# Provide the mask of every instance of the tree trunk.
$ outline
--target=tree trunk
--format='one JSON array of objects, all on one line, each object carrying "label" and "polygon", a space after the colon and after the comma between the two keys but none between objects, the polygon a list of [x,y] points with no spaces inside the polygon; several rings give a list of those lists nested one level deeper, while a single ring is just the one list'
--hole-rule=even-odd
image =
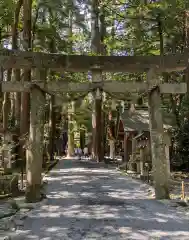
[{"label": "tree trunk", "polygon": [[50,106],[49,113],[50,111],[49,122],[49,149],[50,161],[53,161],[54,159],[55,143],[56,127],[56,120],[55,103],[55,97],[56,96],[52,95],[50,101]]},{"label": "tree trunk", "polygon": [[[56,117],[55,96],[53,95],[51,95],[50,104],[50,109],[49,114],[50,112],[49,119],[49,149],[50,161],[53,161],[54,159],[55,145],[56,127]],[[50,40],[49,49],[51,53],[56,53],[56,49],[55,40],[53,37]],[[54,22],[54,17],[50,8],[49,9],[50,21],[50,25],[52,29],[55,29]],[[54,74],[56,74],[52,71],[50,71],[50,77],[52,82],[54,79]]]},{"label": "tree trunk", "polygon": [[[1,88],[1,83],[0,86],[0,109],[2,109],[3,97],[2,89]],[[2,68],[0,66],[0,83],[3,82],[4,76],[4,72]],[[2,122],[3,118],[2,113],[0,115],[0,124]]]},{"label": "tree trunk", "polygon": [[102,100],[100,95],[99,97],[100,99],[95,98],[95,105],[96,121],[96,135],[95,133],[96,139],[95,138],[96,145],[96,158],[97,162],[100,162],[104,160],[104,156],[102,156]]},{"label": "tree trunk", "polygon": [[[104,43],[104,40],[106,36],[106,31],[105,14],[105,7],[102,2],[102,4],[100,16],[100,52],[102,55],[106,55],[107,53],[106,51],[106,47]],[[100,152],[100,161],[104,160],[105,152],[105,143],[104,139],[105,131],[105,115],[103,103],[101,97],[101,106],[99,108],[100,111],[99,116],[101,119],[101,127],[100,132],[101,130],[101,136],[98,137],[101,138],[100,143],[101,141]],[[103,77],[106,78],[106,76]],[[104,80],[103,78],[102,80]]]},{"label": "tree trunk", "polygon": [[[185,12],[185,40],[184,44],[185,48],[185,52],[189,52],[189,12],[188,8]],[[189,95],[189,63],[185,71],[185,79],[187,86],[187,95]],[[187,6],[186,6],[187,8],[189,7]]]},{"label": "tree trunk", "polygon": [[101,124],[102,124],[101,139],[101,159],[104,159],[105,154],[106,138],[106,123],[105,125],[106,121],[106,117],[105,114],[106,116],[104,109],[102,111]]},{"label": "tree trunk", "polygon": [[[23,4],[23,0],[18,0],[15,11],[14,22],[14,23],[12,27],[12,49],[17,50],[18,48],[18,27],[20,11]],[[21,98],[21,94],[17,92],[17,93],[14,94],[14,115],[16,128],[20,126],[20,118]],[[20,81],[20,69],[14,69],[14,80],[16,81]]]},{"label": "tree trunk", "polygon": [[[21,106],[21,95],[18,91],[17,94],[16,92],[14,96],[15,100],[14,106],[15,110],[14,108],[15,118],[15,124],[16,128],[20,128],[20,122]],[[18,77],[16,72],[16,74],[15,78],[18,82],[20,79],[20,73],[18,73]]]},{"label": "tree trunk", "polygon": [[[93,123],[93,128],[92,133],[93,135],[92,152],[93,157],[98,161],[102,161],[103,160],[101,154],[101,143],[102,139],[101,130],[102,126],[101,121],[102,101],[101,97],[102,99],[101,92],[97,98],[94,93],[93,98],[94,103],[93,110],[93,117],[92,115]],[[99,28],[99,14],[98,5],[99,1],[97,0],[93,0],[92,3],[92,13],[91,11],[92,22],[91,26],[92,30],[92,34],[91,49],[93,53],[99,54],[101,51],[101,44],[100,40],[101,38]],[[98,71],[92,71],[92,80],[93,82],[97,82],[102,81],[102,73]]]},{"label": "tree trunk", "polygon": [[[29,130],[30,109],[30,94],[26,92],[23,92],[21,95],[21,112],[20,127],[20,131],[21,139],[24,141],[21,141],[21,145],[23,146],[24,142],[26,139],[26,135],[28,134]],[[32,18],[31,14],[32,10],[32,0],[23,0],[23,17],[24,21],[23,32],[23,47],[25,51],[31,51],[31,22]],[[25,81],[31,81],[31,70],[24,70],[23,74],[24,80]],[[22,149],[22,157],[24,160],[25,156],[25,153]]]},{"label": "tree trunk", "polygon": [[[10,93],[6,92],[5,94],[4,92],[4,99],[2,108],[3,116],[3,126],[5,133],[7,130],[8,124],[8,120],[10,111],[11,109],[11,118],[14,118],[14,108],[12,108],[12,103],[14,100],[14,98],[12,98],[12,102],[11,103],[10,97]],[[17,45],[18,33],[18,27],[20,10],[23,3],[23,0],[19,0],[17,3],[16,8],[14,14],[14,21],[12,27],[12,48],[13,50],[18,49]],[[12,73],[12,69],[9,69],[7,72],[7,81],[11,81]]]},{"label": "tree trunk", "polygon": [[[0,85],[0,109],[2,109],[3,95],[1,87],[1,83]],[[0,84],[3,80],[3,74],[4,76],[3,71],[2,67],[0,67],[0,68]],[[2,31],[0,27],[0,50],[3,46],[2,45],[2,36],[1,31]],[[2,112],[0,115],[0,122],[2,122]]]},{"label": "tree trunk", "polygon": [[[4,133],[6,133],[8,129],[8,124],[10,109],[11,105],[10,98],[10,93],[6,92],[7,93],[4,93],[3,105],[2,105],[3,121],[3,129]],[[7,81],[11,81],[11,76],[12,72],[13,71],[9,70],[7,72]]]},{"label": "tree trunk", "polygon": [[110,158],[113,159],[114,159],[115,155],[115,143],[114,139],[110,140],[109,139],[110,149]]},{"label": "tree trunk", "polygon": [[[71,111],[68,111],[68,150],[67,154],[69,157],[74,156],[74,125],[73,120],[74,122],[73,116],[75,109],[74,102],[72,102],[71,105]],[[73,13],[72,11],[73,5],[72,1],[69,0],[68,2],[69,10],[69,19],[68,36],[69,40],[68,45],[68,50],[69,54],[72,54],[73,50],[73,43],[72,39],[73,31],[72,33],[73,23]]]},{"label": "tree trunk", "polygon": [[85,130],[80,128],[80,148],[83,149],[84,149],[85,145]]}]

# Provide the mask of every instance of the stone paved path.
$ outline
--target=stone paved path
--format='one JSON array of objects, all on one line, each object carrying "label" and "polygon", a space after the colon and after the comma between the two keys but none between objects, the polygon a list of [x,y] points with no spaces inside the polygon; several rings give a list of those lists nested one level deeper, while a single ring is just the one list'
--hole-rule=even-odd
[{"label": "stone paved path", "polygon": [[180,240],[189,239],[189,216],[181,210],[169,206],[163,203],[149,198],[149,187],[142,183],[124,176],[114,169],[108,169],[93,163],[88,163],[66,160],[61,160],[55,169],[47,176],[48,184],[47,194],[48,198],[45,204],[32,211],[26,220],[23,228],[16,231],[16,236],[12,239],[21,240],[38,240],[63,240],[65,239],[76,240],[109,239],[107,240],[131,239],[135,240],[162,239],[178,239]]}]

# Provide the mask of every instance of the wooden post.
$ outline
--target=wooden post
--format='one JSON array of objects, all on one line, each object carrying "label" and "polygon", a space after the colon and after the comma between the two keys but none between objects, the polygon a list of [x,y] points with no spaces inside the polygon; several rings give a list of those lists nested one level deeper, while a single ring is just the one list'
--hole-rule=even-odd
[{"label": "wooden post", "polygon": [[[167,163],[165,155],[165,146],[163,141],[164,137],[163,121],[162,117],[161,104],[161,100],[160,91],[159,87],[153,87],[150,92],[149,95],[149,111],[150,129],[151,143],[152,159],[153,171],[154,183],[156,199],[168,199],[169,197],[168,177],[167,170]],[[151,69],[147,74],[147,80],[153,82],[155,86],[156,83],[157,85],[157,78],[156,73],[154,69]]]},{"label": "wooden post", "polygon": [[124,147],[124,153],[125,151],[124,156],[124,160],[125,162],[129,162],[130,156],[132,153],[132,140],[130,138],[130,133],[126,133],[124,136],[125,141],[123,142],[125,142],[124,145],[125,149]]},{"label": "wooden post", "polygon": [[[11,105],[10,98],[10,93],[6,92],[4,93],[3,104],[2,108],[3,120],[3,127],[4,133],[6,133],[8,129],[8,121],[10,110]],[[11,81],[11,79],[12,71],[8,70],[7,73],[7,81]]]},{"label": "wooden post", "polygon": [[26,177],[27,181],[26,192],[26,201],[29,202],[35,202],[40,201],[41,197],[40,188],[41,190],[41,183],[43,155],[43,145],[44,127],[43,129],[44,121],[44,116],[45,98],[45,94],[38,87],[34,86],[33,86],[31,90],[31,104],[30,123],[29,140],[27,148],[26,157]]},{"label": "wooden post", "polygon": [[68,155],[69,157],[73,157],[75,153],[74,152],[74,117],[73,115],[75,111],[75,102],[71,102],[70,107],[68,110]]},{"label": "wooden post", "polygon": [[171,176],[170,163],[170,153],[169,146],[167,145],[165,145],[165,153],[167,164],[167,170],[168,178],[172,177]]},{"label": "wooden post", "polygon": [[142,148],[140,148],[140,175],[143,176],[144,176],[144,149]]},{"label": "wooden post", "polygon": [[164,132],[164,141],[165,149],[165,153],[167,164],[167,170],[168,178],[172,177],[171,176],[170,163],[170,149],[169,149],[171,145],[171,137],[169,133],[168,132]]},{"label": "wooden post", "polygon": [[135,161],[136,159],[136,148],[137,142],[135,138],[134,137],[133,135],[132,142],[132,161]]},{"label": "wooden post", "polygon": [[102,116],[101,121],[102,119],[101,126],[102,126],[101,133],[102,140],[101,141],[101,158],[104,159],[105,154],[106,138],[106,115],[104,109],[104,104],[102,107]]},{"label": "wooden post", "polygon": [[182,181],[182,195],[181,199],[184,200],[185,198],[185,190],[184,181]]},{"label": "wooden post", "polygon": [[99,89],[97,89],[95,99],[95,112],[96,122],[95,142],[95,155],[97,162],[99,162],[103,161],[102,154],[102,132],[101,134],[102,128],[102,98],[101,93]]},{"label": "wooden post", "polygon": [[124,132],[124,145],[123,143],[124,147],[124,154],[123,161],[126,162],[128,161],[127,156],[127,133]]}]

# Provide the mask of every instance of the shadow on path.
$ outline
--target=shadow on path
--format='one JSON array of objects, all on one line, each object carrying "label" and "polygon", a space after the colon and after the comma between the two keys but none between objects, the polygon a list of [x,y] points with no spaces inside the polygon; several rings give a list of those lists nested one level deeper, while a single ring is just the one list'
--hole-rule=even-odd
[{"label": "shadow on path", "polygon": [[115,169],[109,168],[102,164],[89,163],[67,160],[61,160],[54,170],[52,170],[48,177],[47,202],[42,206],[33,210],[25,222],[23,229],[17,230],[15,239],[35,239],[45,240],[84,239],[88,240],[93,239],[132,239],[136,240],[149,239],[177,239],[189,239],[189,218],[181,212],[158,201],[149,198],[149,186],[140,182],[121,175]]}]

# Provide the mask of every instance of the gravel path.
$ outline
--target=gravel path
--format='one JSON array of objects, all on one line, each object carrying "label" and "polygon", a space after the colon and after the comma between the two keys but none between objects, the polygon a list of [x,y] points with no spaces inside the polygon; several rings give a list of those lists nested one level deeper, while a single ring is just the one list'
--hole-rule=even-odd
[{"label": "gravel path", "polygon": [[16,236],[12,239],[21,240],[38,240],[63,240],[65,239],[76,240],[109,239],[107,240],[131,239],[135,240],[162,239],[177,239],[181,240],[185,239],[189,240],[189,217],[186,212],[167,205],[161,202],[149,198],[149,186],[137,181],[121,175],[114,169],[108,169],[95,163],[90,163],[67,160],[61,160],[55,169],[47,176],[48,184],[47,194],[48,198],[44,205],[38,207],[30,213],[29,217],[25,221],[24,227],[16,232]]}]

